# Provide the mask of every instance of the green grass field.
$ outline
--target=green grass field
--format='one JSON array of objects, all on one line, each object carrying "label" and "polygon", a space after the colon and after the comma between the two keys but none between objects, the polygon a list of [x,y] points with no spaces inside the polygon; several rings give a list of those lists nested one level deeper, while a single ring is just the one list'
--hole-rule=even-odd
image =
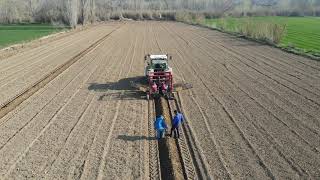
[{"label": "green grass field", "polygon": [[2,25],[0,23],[0,48],[1,48],[14,44],[28,41],[48,35],[52,33],[60,31],[66,28],[62,27],[55,27],[51,25],[45,24],[22,24]]},{"label": "green grass field", "polygon": [[[270,22],[282,24],[286,24],[287,26],[286,34],[280,43],[280,46],[287,47],[293,47],[307,53],[311,53],[320,56],[320,17],[250,17],[249,19],[253,21],[260,22]],[[224,22],[218,19],[206,19],[205,23],[209,26],[219,28],[222,22],[225,23],[226,30],[231,31],[235,31],[236,27],[240,24],[249,18],[226,18]]]}]

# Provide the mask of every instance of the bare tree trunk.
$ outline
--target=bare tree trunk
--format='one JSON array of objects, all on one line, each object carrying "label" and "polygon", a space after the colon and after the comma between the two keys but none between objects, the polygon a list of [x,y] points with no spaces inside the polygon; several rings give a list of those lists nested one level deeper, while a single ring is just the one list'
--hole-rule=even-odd
[{"label": "bare tree trunk", "polygon": [[90,19],[91,23],[94,23],[96,19],[95,16],[96,18],[95,13],[95,1],[93,0],[91,0],[90,11],[90,16],[91,18]]},{"label": "bare tree trunk", "polygon": [[85,15],[86,13],[85,12],[86,0],[80,0],[80,20],[82,25],[86,24],[85,23],[85,19],[86,19]]},{"label": "bare tree trunk", "polygon": [[69,24],[72,28],[76,28],[77,23],[78,19],[78,0],[66,0],[65,2],[66,4],[67,16],[69,23]]}]

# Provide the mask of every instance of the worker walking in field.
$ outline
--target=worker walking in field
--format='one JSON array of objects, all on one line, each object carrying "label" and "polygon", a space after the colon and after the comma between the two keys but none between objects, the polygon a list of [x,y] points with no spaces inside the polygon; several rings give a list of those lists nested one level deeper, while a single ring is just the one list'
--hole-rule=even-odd
[{"label": "worker walking in field", "polygon": [[157,139],[159,139],[164,138],[165,134],[165,130],[167,129],[167,125],[166,125],[164,117],[162,115],[158,115],[156,118],[154,125],[155,128],[157,132]]},{"label": "worker walking in field", "polygon": [[184,118],[182,114],[176,110],[174,112],[175,115],[172,121],[172,126],[170,136],[172,137],[173,134],[175,138],[179,138],[180,136],[179,132],[179,128],[180,124],[182,124],[184,120]]}]

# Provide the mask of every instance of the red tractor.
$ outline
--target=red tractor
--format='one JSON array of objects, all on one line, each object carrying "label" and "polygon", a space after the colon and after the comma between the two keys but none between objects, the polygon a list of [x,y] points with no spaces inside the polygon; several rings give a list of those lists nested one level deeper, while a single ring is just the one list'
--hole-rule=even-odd
[{"label": "red tractor", "polygon": [[173,90],[173,78],[172,69],[168,64],[168,59],[172,60],[172,57],[168,57],[168,55],[149,55],[145,56],[145,61],[147,61],[147,65],[145,69],[145,73],[147,80],[149,88],[148,87],[147,98],[148,99],[151,97],[158,97],[163,96],[169,98],[173,97],[172,96]]},{"label": "red tractor", "polygon": [[145,77],[136,81],[131,81],[131,86],[137,89],[146,93],[148,101],[151,98],[165,97],[169,99],[174,98],[172,93],[192,88],[192,85],[187,83],[175,83],[174,85],[173,79],[173,75],[172,68],[168,64],[169,59],[172,60],[172,57],[167,55],[146,55],[145,58],[146,63],[145,72]]}]

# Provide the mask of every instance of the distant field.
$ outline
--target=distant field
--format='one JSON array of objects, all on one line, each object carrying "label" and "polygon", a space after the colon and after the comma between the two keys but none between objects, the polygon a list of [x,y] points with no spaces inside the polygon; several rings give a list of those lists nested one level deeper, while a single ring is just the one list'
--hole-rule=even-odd
[{"label": "distant field", "polygon": [[0,25],[0,48],[1,48],[14,44],[22,42],[28,41],[44,36],[48,35],[52,33],[60,31],[66,28],[62,27],[55,27],[51,25],[47,24],[17,24],[13,25]]},{"label": "distant field", "polygon": [[[286,35],[282,40],[280,44],[281,46],[288,47],[288,46],[297,48],[305,52],[310,53],[316,54],[320,55],[320,17],[250,17],[251,20],[259,22],[263,21],[266,22],[274,22],[287,25],[287,31]],[[223,21],[227,23],[227,30],[234,31],[238,25],[249,19],[247,18],[227,18]],[[223,23],[220,19],[206,19],[206,25],[218,27]]]}]

